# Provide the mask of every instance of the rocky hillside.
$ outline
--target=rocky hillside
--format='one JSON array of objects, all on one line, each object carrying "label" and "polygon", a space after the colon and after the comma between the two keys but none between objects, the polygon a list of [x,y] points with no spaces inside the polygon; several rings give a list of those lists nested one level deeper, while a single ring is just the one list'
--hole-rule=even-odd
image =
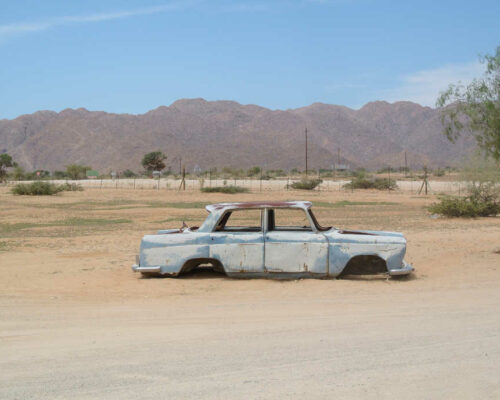
[{"label": "rocky hillside", "polygon": [[287,110],[272,110],[253,105],[243,105],[230,101],[206,101],[202,99],[183,99],[140,115],[93,112],[83,109],[68,109],[60,112],[42,111],[9,120],[0,120],[0,152],[9,152],[20,165],[29,170],[40,169],[57,170],[70,163],[80,163],[93,166],[103,172],[128,169],[139,170],[141,157],[147,152],[159,149],[168,155],[167,164],[176,169],[179,163],[178,156],[189,170],[197,164],[202,168],[230,166],[245,168],[260,165],[268,169],[281,168],[304,168],[304,127],[309,130],[309,159],[311,168],[329,168],[337,159],[340,150],[341,163],[370,168],[379,168],[389,165],[395,167],[403,166],[405,150],[410,165],[416,167],[426,163],[432,167],[455,165],[475,147],[471,138],[462,139],[456,144],[450,144],[442,134],[438,110],[407,102],[388,103],[379,101],[370,103],[358,110],[340,106],[317,103],[302,108]]}]

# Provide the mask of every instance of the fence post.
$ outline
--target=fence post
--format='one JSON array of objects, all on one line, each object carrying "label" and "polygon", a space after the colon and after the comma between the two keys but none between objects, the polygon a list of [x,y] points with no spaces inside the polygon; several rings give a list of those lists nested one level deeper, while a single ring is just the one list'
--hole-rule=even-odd
[{"label": "fence post", "polygon": [[262,192],[262,167],[260,170],[260,187],[259,191]]}]

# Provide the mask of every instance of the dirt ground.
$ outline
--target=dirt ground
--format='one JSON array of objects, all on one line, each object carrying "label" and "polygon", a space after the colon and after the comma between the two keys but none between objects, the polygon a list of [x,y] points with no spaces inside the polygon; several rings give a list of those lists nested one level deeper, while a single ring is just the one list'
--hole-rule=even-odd
[{"label": "dirt ground", "polygon": [[[142,398],[264,399],[401,398],[499,399],[500,391],[500,217],[469,220],[433,218],[424,209],[436,198],[406,194],[368,191],[321,193],[279,192],[227,195],[172,191],[92,189],[49,197],[14,197],[4,188],[0,188],[0,399],[109,399]],[[143,279],[131,270],[142,235],[166,227],[180,227],[184,219],[190,226],[202,222],[206,214],[203,204],[221,201],[241,201],[261,199],[300,199],[316,202],[315,213],[322,224],[340,227],[403,231],[408,239],[407,260],[417,269],[415,274],[406,279],[365,278],[337,280],[300,280],[296,281],[234,280],[217,273],[197,272],[178,279]]]}]

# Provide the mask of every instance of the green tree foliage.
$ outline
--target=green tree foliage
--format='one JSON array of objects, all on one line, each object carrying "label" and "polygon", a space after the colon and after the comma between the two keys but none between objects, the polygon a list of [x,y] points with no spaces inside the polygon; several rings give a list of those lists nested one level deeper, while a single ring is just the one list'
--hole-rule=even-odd
[{"label": "green tree foliage", "polygon": [[86,171],[93,169],[89,166],[87,166],[76,164],[71,164],[67,166],[66,167],[66,175],[71,179],[75,180],[80,179],[84,179],[86,176]]},{"label": "green tree foliage", "polygon": [[261,168],[257,166],[256,166],[247,170],[247,175],[250,177],[257,176],[261,174]]},{"label": "green tree foliage", "polygon": [[67,175],[66,171],[63,171],[57,170],[53,172],[53,177],[57,179],[63,179],[67,177]]},{"label": "green tree foliage", "polygon": [[500,170],[494,160],[485,160],[476,157],[466,163],[460,175],[460,180],[467,182],[466,196],[442,196],[437,203],[432,204],[429,208],[430,213],[438,214],[449,217],[479,217],[494,216],[500,213]]},{"label": "green tree foliage", "polygon": [[164,162],[167,158],[161,151],[154,151],[156,152],[151,152],[145,155],[142,160],[142,166],[149,172],[155,171],[159,171],[163,170],[166,166]]},{"label": "green tree foliage", "polygon": [[7,168],[9,168],[15,166],[15,162],[14,164],[12,157],[9,154],[5,153],[1,154],[0,155],[0,182],[4,181],[6,179],[7,173]]},{"label": "green tree foliage", "polygon": [[25,175],[26,175],[25,171],[22,167],[18,166],[14,168],[11,175],[13,179],[17,181],[25,179]]},{"label": "green tree foliage", "polygon": [[486,64],[486,71],[483,77],[476,79],[466,87],[462,85],[451,85],[445,92],[441,93],[436,105],[443,108],[442,113],[442,120],[445,133],[450,141],[455,141],[462,132],[469,132],[474,135],[479,147],[483,150],[487,157],[492,156],[495,160],[500,161],[500,46],[498,46],[494,55],[486,55],[482,61]]},{"label": "green tree foliage", "polygon": [[138,175],[129,169],[126,170],[122,173],[123,177],[128,178],[132,178],[137,176]]}]

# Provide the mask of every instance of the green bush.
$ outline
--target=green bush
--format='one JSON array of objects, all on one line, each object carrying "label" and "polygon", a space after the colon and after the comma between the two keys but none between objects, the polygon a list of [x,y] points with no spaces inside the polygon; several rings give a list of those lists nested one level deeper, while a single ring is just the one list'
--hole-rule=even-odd
[{"label": "green bush", "polygon": [[376,178],[374,181],[375,189],[382,190],[394,190],[398,188],[398,187],[395,180],[391,180],[387,178]]},{"label": "green bush", "polygon": [[71,164],[67,166],[66,167],[66,175],[70,178],[74,180],[81,179],[85,179],[86,177],[86,171],[90,170],[93,168],[91,166],[87,166],[75,164]]},{"label": "green bush", "polygon": [[500,213],[500,195],[499,190],[493,183],[486,184],[472,185],[468,190],[469,194],[465,197],[451,196],[445,196],[441,197],[439,202],[431,205],[427,208],[431,213],[451,217],[480,217],[495,216]]},{"label": "green bush", "polygon": [[63,191],[82,191],[83,189],[80,185],[72,184],[67,183],[62,185],[57,185],[47,182],[37,181],[32,183],[26,184],[18,184],[14,186],[11,190],[13,194],[18,195],[53,195],[59,193]]},{"label": "green bush", "polygon": [[207,193],[214,193],[214,192],[231,194],[242,193],[246,193],[250,191],[246,188],[238,186],[231,185],[229,186],[205,187],[201,188],[201,191]]},{"label": "green bush", "polygon": [[440,168],[438,169],[434,171],[433,170],[433,175],[437,177],[441,177],[445,175],[445,170]]},{"label": "green bush", "polygon": [[65,183],[61,185],[59,185],[59,187],[61,190],[62,191],[82,191],[84,190],[82,186],[74,183],[70,184],[71,183]]},{"label": "green bush", "polygon": [[130,178],[137,177],[137,174],[130,170],[131,169],[126,169],[128,170],[123,171],[122,175],[126,178]]},{"label": "green bush", "polygon": [[302,179],[301,181],[295,182],[290,185],[290,187],[294,189],[305,190],[314,190],[318,185],[322,183],[322,179]]},{"label": "green bush", "polygon": [[18,195],[53,195],[60,192],[65,189],[60,186],[46,182],[37,181],[32,183],[26,184],[19,184],[15,185],[12,189],[12,193]]},{"label": "green bush", "polygon": [[366,189],[389,190],[394,190],[398,188],[397,184],[394,180],[390,180],[387,178],[376,178],[374,179],[368,178],[364,175],[359,175],[350,181],[351,182],[344,185],[344,188],[349,189]]}]

